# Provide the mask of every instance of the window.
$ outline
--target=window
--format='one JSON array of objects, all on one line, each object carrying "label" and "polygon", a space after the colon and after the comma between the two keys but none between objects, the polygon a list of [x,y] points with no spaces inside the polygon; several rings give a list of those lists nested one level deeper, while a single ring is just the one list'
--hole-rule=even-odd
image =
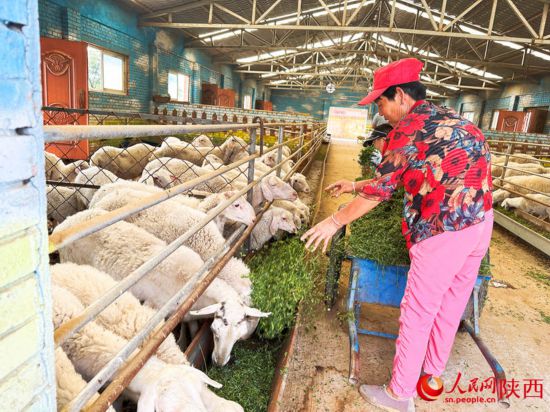
[{"label": "window", "polygon": [[190,77],[181,73],[175,72],[170,71],[168,75],[168,93],[172,101],[189,102],[189,93]]},{"label": "window", "polygon": [[462,115],[463,117],[471,122],[475,121],[474,120],[474,116],[475,112],[471,111],[464,111]]},{"label": "window", "polygon": [[97,48],[89,45],[87,49],[88,55],[88,81],[89,89],[95,91],[126,94],[127,77],[126,62],[126,57],[117,53]]},{"label": "window", "polygon": [[243,104],[243,108],[246,109],[252,109],[252,96],[250,95],[244,95]]},{"label": "window", "polygon": [[500,113],[499,110],[494,110],[493,112],[491,124],[490,129],[492,130],[496,130]]}]

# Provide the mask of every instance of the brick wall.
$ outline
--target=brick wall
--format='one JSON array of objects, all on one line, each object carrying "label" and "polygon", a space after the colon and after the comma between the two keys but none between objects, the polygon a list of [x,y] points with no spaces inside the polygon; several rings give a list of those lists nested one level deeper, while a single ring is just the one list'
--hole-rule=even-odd
[{"label": "brick wall", "polygon": [[41,94],[39,76],[39,39],[37,5],[36,0],[17,0],[0,3],[0,55],[11,57],[0,66],[0,93],[3,97],[0,101],[0,199],[0,411],[30,410],[35,411],[55,411],[55,388],[50,283],[48,267],[43,141],[40,111]]},{"label": "brick wall", "polygon": [[89,107],[93,109],[150,112],[152,105],[151,99],[154,94],[167,94],[167,79],[169,70],[179,71],[190,75],[192,83],[191,94],[191,102],[199,104],[201,96],[201,81],[220,84],[222,70],[224,75],[224,88],[239,87],[239,81],[230,68],[226,66],[215,68],[209,56],[196,50],[190,51],[185,49],[183,37],[173,33],[152,28],[139,28],[137,24],[137,12],[123,8],[118,3],[105,0],[84,3],[65,0],[39,0],[40,31],[42,36],[84,41],[100,47],[117,52],[128,58],[128,91],[126,95],[89,91]]}]

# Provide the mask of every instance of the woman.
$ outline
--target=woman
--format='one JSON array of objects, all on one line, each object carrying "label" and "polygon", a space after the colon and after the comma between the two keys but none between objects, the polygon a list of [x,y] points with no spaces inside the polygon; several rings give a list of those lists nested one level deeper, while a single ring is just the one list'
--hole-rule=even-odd
[{"label": "woman", "polygon": [[395,128],[388,135],[375,179],[358,182],[338,181],[325,189],[335,196],[349,192],[360,194],[348,206],[316,225],[303,235],[302,240],[307,240],[306,247],[315,249],[323,242],[324,251],[332,236],[339,228],[359,218],[390,197],[398,185],[404,185],[405,192],[402,230],[408,245],[411,262],[405,293],[401,303],[400,325],[391,379],[388,386],[361,385],[360,394],[370,403],[387,410],[411,412],[415,410],[413,398],[421,371],[437,379],[444,370],[461,317],[474,285],[481,261],[489,246],[493,223],[489,148],[482,133],[475,125],[448,109],[444,109],[425,101],[426,87],[419,82],[422,63],[414,58],[398,60],[374,72],[374,90],[358,104],[376,103],[379,111]]}]

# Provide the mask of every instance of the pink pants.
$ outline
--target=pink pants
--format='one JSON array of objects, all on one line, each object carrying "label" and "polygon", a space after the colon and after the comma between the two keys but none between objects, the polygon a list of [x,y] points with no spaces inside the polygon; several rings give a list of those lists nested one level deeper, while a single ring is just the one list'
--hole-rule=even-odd
[{"label": "pink pants", "polygon": [[445,368],[461,318],[476,280],[481,261],[489,247],[493,223],[493,213],[491,209],[486,214],[483,222],[457,232],[445,232],[413,245],[410,250],[411,263],[405,292],[400,307],[401,312],[399,321],[400,325],[390,387],[397,396],[405,398],[415,396],[416,386],[422,367],[427,374],[440,376]]}]

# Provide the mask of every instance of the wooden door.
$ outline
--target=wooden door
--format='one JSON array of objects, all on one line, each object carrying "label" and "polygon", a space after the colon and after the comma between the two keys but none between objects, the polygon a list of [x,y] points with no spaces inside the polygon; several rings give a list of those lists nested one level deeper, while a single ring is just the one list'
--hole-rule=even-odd
[{"label": "wooden door", "polygon": [[[53,107],[87,109],[88,103],[87,43],[42,37],[41,42],[41,66],[43,101],[43,105]],[[77,141],[46,144],[46,150],[55,154],[61,158],[68,159],[88,159],[89,153],[88,141]],[[50,111],[45,114],[45,123],[58,125],[73,124],[87,125],[89,116]]]},{"label": "wooden door", "polygon": [[531,133],[543,133],[546,123],[548,115],[548,110],[544,109],[536,109],[535,108],[526,110],[528,118],[528,124],[526,128],[526,132]]},{"label": "wooden door", "polygon": [[500,131],[515,132],[521,132],[523,129],[525,118],[526,113],[522,112],[500,110],[499,113],[496,130]]}]

